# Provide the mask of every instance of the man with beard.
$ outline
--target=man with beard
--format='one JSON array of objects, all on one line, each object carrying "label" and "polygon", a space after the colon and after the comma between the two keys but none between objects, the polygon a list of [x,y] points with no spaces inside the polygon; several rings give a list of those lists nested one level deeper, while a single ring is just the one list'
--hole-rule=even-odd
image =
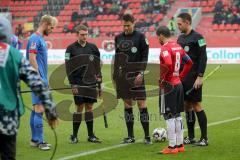
[{"label": "man with beard", "polygon": [[[57,22],[56,18],[49,15],[44,15],[43,17],[42,15],[37,31],[31,35],[29,39],[27,44],[26,53],[27,59],[29,59],[31,65],[36,69],[45,85],[48,86],[48,82],[47,75],[48,71],[47,56],[47,46],[44,39],[44,36],[48,36],[52,31],[57,24]],[[30,122],[31,131],[32,135],[31,138],[30,145],[34,147],[37,147],[41,150],[49,150],[51,146],[51,145],[45,142],[44,143],[43,130],[43,115],[44,109],[42,103],[42,102],[37,96],[35,93],[32,93],[32,102],[33,108],[31,113]]]},{"label": "man with beard", "polygon": [[[188,130],[188,137],[185,137],[184,142],[186,144],[193,144],[197,146],[208,146],[207,129],[207,118],[201,104],[202,98],[202,92],[203,76],[206,68],[207,60],[206,48],[206,44],[205,40],[201,34],[192,29],[191,25],[192,19],[190,14],[186,13],[180,13],[177,18],[177,24],[179,29],[183,34],[178,37],[178,42],[190,57],[193,62],[193,66],[188,74],[183,81],[184,92],[186,93],[188,91],[194,86],[194,90],[188,94],[185,94],[184,98],[185,100],[185,106],[186,118]],[[195,113],[196,113],[198,120],[201,132],[201,136],[200,140],[196,143],[194,131],[195,121]]]},{"label": "man with beard", "polygon": [[[171,40],[171,32],[166,26],[162,26],[157,29],[156,33],[158,37],[159,42],[162,46],[161,45],[160,60],[160,83],[159,81],[160,88],[159,105],[161,108],[161,113],[166,121],[167,131],[167,135],[169,142],[169,146],[160,151],[161,154],[176,154],[179,152],[184,152],[185,150],[183,143],[183,124],[181,114],[184,110],[184,98],[183,87],[181,81],[181,79],[187,75],[191,68],[193,63],[190,58],[179,44]],[[166,86],[165,82],[169,83],[173,87],[170,92]],[[180,65],[185,64],[183,69],[180,73]]]}]

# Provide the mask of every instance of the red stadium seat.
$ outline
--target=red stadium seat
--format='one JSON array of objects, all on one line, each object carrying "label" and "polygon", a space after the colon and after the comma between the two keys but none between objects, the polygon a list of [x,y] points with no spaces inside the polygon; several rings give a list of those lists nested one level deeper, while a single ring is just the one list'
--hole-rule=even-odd
[{"label": "red stadium seat", "polygon": [[31,5],[31,1],[27,1],[26,0],[25,5]]},{"label": "red stadium seat", "polygon": [[110,20],[114,20],[115,19],[115,15],[109,15],[108,19]]},{"label": "red stadium seat", "polygon": [[230,35],[235,33],[235,31],[231,30],[226,31],[229,33],[227,34],[231,34]]},{"label": "red stadium seat", "polygon": [[217,24],[213,24],[212,26],[212,30],[215,31],[219,30],[219,25]]},{"label": "red stadium seat", "polygon": [[209,0],[208,2],[208,6],[211,7],[213,7],[215,3],[215,0]]},{"label": "red stadium seat", "polygon": [[240,35],[240,29],[235,32],[236,35]]},{"label": "red stadium seat", "polygon": [[232,30],[232,25],[230,24],[226,24],[225,27],[225,29],[229,31],[230,30]]},{"label": "red stadium seat", "polygon": [[203,7],[207,7],[208,5],[207,1],[204,1],[204,0],[200,2],[200,5]]},{"label": "red stadium seat", "polygon": [[232,27],[232,29],[236,31],[237,30],[239,29],[239,25],[237,24],[233,24]]},{"label": "red stadium seat", "polygon": [[104,5],[104,7],[110,9],[112,6],[112,4],[108,3]]},{"label": "red stadium seat", "polygon": [[93,0],[93,2],[92,0],[93,4],[97,4],[100,3],[100,0]]},{"label": "red stadium seat", "polygon": [[20,1],[19,4],[20,5],[24,6],[25,5],[25,1]]},{"label": "red stadium seat", "polygon": [[98,26],[98,21],[93,21],[92,24],[93,28],[94,27]]},{"label": "red stadium seat", "polygon": [[208,13],[213,11],[213,7],[203,7],[202,10],[204,13]]},{"label": "red stadium seat", "polygon": [[145,20],[146,18],[147,17],[143,14],[140,14],[139,17],[139,19],[141,19]]},{"label": "red stadium seat", "polygon": [[225,29],[225,25],[224,24],[220,24],[219,27],[219,28],[220,31],[224,31]]},{"label": "red stadium seat", "polygon": [[115,21],[105,21],[105,26],[112,26],[114,22]]},{"label": "red stadium seat", "polygon": [[10,1],[10,5],[11,7],[15,5],[14,1]]},{"label": "red stadium seat", "polygon": [[97,20],[102,20],[102,15],[98,15],[96,19]]},{"label": "red stadium seat", "polygon": [[194,2],[190,1],[192,2],[189,3],[190,7],[199,7],[200,5],[200,1]]},{"label": "red stadium seat", "polygon": [[49,2],[45,1],[41,1],[42,6],[43,5],[45,5]]},{"label": "red stadium seat", "polygon": [[107,20],[108,19],[108,15],[103,15],[102,20]]},{"label": "red stadium seat", "polygon": [[93,25],[92,21],[87,21],[87,25],[90,27],[94,27],[93,26],[92,23]]},{"label": "red stadium seat", "polygon": [[106,32],[107,30],[106,29],[108,28],[104,27],[100,27],[100,32]]}]

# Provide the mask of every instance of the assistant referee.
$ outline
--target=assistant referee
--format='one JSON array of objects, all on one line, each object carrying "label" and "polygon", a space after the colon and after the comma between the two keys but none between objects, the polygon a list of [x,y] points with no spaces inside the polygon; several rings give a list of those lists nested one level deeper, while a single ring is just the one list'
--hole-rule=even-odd
[{"label": "assistant referee", "polygon": [[[88,31],[87,27],[83,25],[79,25],[76,29],[78,39],[72,44],[68,46],[65,55],[65,61],[67,74],[70,85],[71,84],[74,97],[74,101],[76,106],[76,111],[73,115],[73,133],[70,137],[70,143],[78,143],[78,137],[77,139],[78,131],[84,115],[84,119],[86,122],[88,133],[88,142],[99,143],[102,141],[94,135],[93,130],[93,105],[97,100],[97,95],[96,84],[101,82],[100,56],[100,52],[95,44],[87,42]],[[84,106],[85,108],[85,115],[82,114]]]},{"label": "assistant referee", "polygon": [[[184,49],[193,61],[193,66],[189,73],[183,81],[184,93],[194,87],[194,89],[191,93],[187,95],[185,94],[185,106],[186,116],[188,131],[188,137],[185,137],[184,142],[186,144],[193,144],[197,146],[208,146],[207,127],[207,118],[201,104],[202,98],[202,91],[203,77],[206,67],[207,63],[206,44],[205,40],[201,34],[192,29],[191,25],[192,21],[191,15],[188,13],[180,13],[177,17],[177,24],[179,29],[183,34],[178,37],[178,42]],[[194,131],[195,121],[195,113],[196,113],[198,120],[201,132],[201,136],[200,140],[196,142],[195,137]]]}]

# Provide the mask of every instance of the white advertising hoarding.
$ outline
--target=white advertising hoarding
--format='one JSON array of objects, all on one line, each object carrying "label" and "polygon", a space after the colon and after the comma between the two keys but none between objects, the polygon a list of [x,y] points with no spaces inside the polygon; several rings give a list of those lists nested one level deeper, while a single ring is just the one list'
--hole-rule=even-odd
[{"label": "white advertising hoarding", "polygon": [[[211,64],[240,64],[240,48],[207,48],[208,63]],[[65,49],[52,49],[48,51],[48,63],[51,64],[60,64],[64,63],[65,51]],[[149,51],[149,58],[148,56],[149,63],[159,63],[159,57],[160,49],[158,48],[150,48]],[[114,55],[114,51],[108,52],[103,49],[100,49],[101,56],[101,60],[106,64],[110,64]],[[25,51],[26,50],[22,50],[23,54]]]},{"label": "white advertising hoarding", "polygon": [[211,64],[240,64],[240,48],[209,48],[207,49],[208,63]]}]

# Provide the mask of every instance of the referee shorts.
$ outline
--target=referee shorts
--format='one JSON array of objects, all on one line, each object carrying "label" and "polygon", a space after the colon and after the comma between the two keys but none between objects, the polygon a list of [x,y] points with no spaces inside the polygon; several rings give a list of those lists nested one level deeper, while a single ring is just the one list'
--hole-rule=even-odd
[{"label": "referee shorts", "polygon": [[120,99],[120,98],[122,99],[126,99],[141,100],[146,100],[146,91],[145,86],[137,87],[132,87],[132,88],[127,86],[125,87],[117,87],[117,98]]},{"label": "referee shorts", "polygon": [[144,82],[140,87],[136,87],[132,84],[134,83],[130,83],[127,81],[123,81],[119,82],[120,81],[116,82],[116,87],[117,99],[125,99],[142,100],[146,100],[146,91]]},{"label": "referee shorts", "polygon": [[185,101],[194,102],[201,102],[202,100],[202,87],[200,87],[200,88],[196,90],[197,89],[192,90],[192,92],[191,92],[187,95],[186,96],[186,92],[192,88],[197,78],[197,76],[191,76],[193,77],[187,76],[189,77],[185,77],[187,78],[182,82],[184,90],[184,99]]},{"label": "referee shorts", "polygon": [[174,117],[177,116],[179,116],[179,113],[184,111],[184,100],[183,87],[181,83],[179,84],[174,86],[172,91],[166,94],[165,95],[163,91],[161,88],[159,95],[159,105],[161,114],[162,114]]},{"label": "referee shorts", "polygon": [[77,105],[81,105],[85,103],[96,103],[97,101],[97,93],[98,95],[96,88],[97,87],[86,86],[82,86],[78,88],[78,94],[73,96],[75,104]]}]

